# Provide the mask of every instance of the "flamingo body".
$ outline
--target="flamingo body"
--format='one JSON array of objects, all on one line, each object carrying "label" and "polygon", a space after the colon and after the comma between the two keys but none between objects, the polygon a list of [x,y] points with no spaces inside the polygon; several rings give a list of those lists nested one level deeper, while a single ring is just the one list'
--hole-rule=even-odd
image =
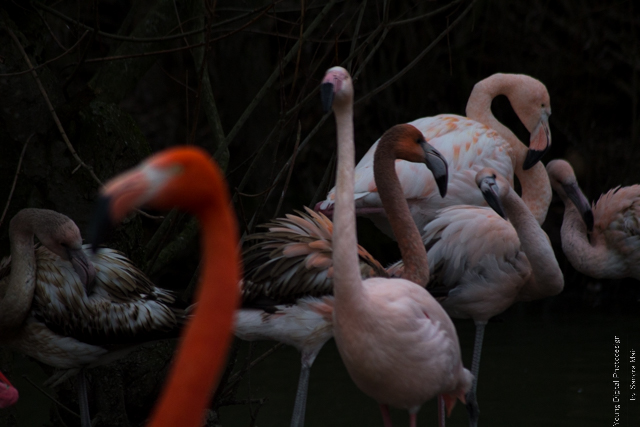
[{"label": "flamingo body", "polygon": [[609,278],[616,279],[631,277],[640,280],[640,184],[626,187],[617,187],[604,194],[590,206],[588,201],[580,189],[571,165],[566,161],[557,159],[549,163],[547,168],[554,190],[559,194],[565,205],[565,212],[561,232],[563,251],[574,268],[582,273],[595,278]]},{"label": "flamingo body", "polygon": [[[514,171],[514,162],[512,150],[508,143],[493,130],[480,123],[462,116],[450,115],[439,115],[415,120],[409,123],[419,129],[423,134],[426,140],[446,158],[448,163],[449,179],[447,194],[444,198],[440,197],[433,176],[424,165],[400,160],[396,162],[396,171],[402,187],[403,194],[409,205],[412,216],[420,230],[435,217],[437,211],[447,206],[465,204],[481,206],[487,205],[475,183],[475,174],[484,167],[491,167],[512,178]],[[358,214],[372,218],[377,226],[389,234],[390,229],[386,221],[373,175],[373,158],[379,141],[376,141],[356,166],[354,194]],[[320,210],[329,210],[335,199],[335,188],[329,192],[326,200],[318,205]]]}]

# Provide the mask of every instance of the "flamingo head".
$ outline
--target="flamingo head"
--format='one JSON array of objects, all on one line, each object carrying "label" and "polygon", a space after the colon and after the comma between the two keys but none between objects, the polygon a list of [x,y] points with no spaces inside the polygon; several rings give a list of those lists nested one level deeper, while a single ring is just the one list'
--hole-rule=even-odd
[{"label": "flamingo head", "polygon": [[508,182],[492,168],[484,168],[476,174],[476,183],[482,193],[484,198],[492,209],[506,220],[507,218],[503,208],[501,200],[510,190],[510,186]]},{"label": "flamingo head", "polygon": [[0,408],[5,408],[12,405],[16,403],[19,397],[18,391],[14,388],[6,377],[0,372]]},{"label": "flamingo head", "polygon": [[416,128],[409,124],[399,124],[391,128],[384,133],[380,140],[376,153],[383,153],[388,145],[394,150],[394,158],[417,163],[424,163],[433,175],[439,190],[441,197],[445,197],[447,191],[448,179],[448,164],[443,155],[426,141],[422,133]]},{"label": "flamingo head", "polygon": [[578,210],[589,232],[593,231],[594,225],[594,218],[592,210],[588,200],[579,187],[575,174],[572,167],[567,161],[561,159],[557,159],[548,163],[546,167],[552,187],[566,204],[567,200],[571,201]]},{"label": "flamingo head", "polygon": [[226,191],[222,174],[210,160],[210,156],[202,149],[193,146],[170,148],[148,158],[139,165],[107,182],[101,192],[95,209],[91,226],[91,238],[94,251],[105,238],[111,228],[123,220],[129,212],[143,206],[160,210],[168,210],[176,206],[188,212],[196,214],[210,211],[218,199],[215,196],[222,191]]},{"label": "flamingo head", "polygon": [[82,249],[82,235],[75,222],[65,215],[51,210],[29,208],[22,210],[12,219],[10,228],[22,228],[27,227],[37,237],[41,244],[64,260],[70,262],[82,282],[87,294],[92,293],[96,270]]},{"label": "flamingo head", "polygon": [[551,114],[550,98],[545,85],[536,79],[525,75],[514,75],[513,82],[507,95],[515,112],[530,133],[529,151],[523,165],[524,170],[530,169],[539,161],[550,148],[552,140],[549,125],[549,118]]},{"label": "flamingo head", "polygon": [[347,105],[352,103],[354,94],[351,76],[346,69],[338,66],[328,69],[322,81],[320,90],[322,103],[324,111],[328,112],[337,106]]}]

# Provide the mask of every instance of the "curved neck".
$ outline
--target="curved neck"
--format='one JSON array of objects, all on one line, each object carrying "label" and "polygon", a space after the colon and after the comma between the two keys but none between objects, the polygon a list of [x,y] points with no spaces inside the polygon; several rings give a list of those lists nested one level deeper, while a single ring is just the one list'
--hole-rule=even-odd
[{"label": "curved neck", "polygon": [[12,334],[17,330],[26,318],[31,308],[35,287],[36,264],[33,239],[34,235],[33,229],[24,216],[19,213],[11,222],[9,233],[11,248],[11,271],[9,279],[4,289],[0,289],[0,336]]},{"label": "curved neck", "polygon": [[353,117],[352,102],[344,102],[343,106],[334,104],[334,111],[336,119],[338,154],[336,177],[336,192],[334,213],[333,250],[335,309],[336,313],[352,310],[361,304],[363,290],[358,264],[354,194],[354,184],[355,152],[353,132]]},{"label": "curved neck", "polygon": [[403,278],[414,282],[422,286],[426,286],[429,280],[429,269],[426,250],[419,232],[410,212],[401,187],[395,168],[395,161],[397,157],[394,146],[395,140],[382,138],[375,152],[374,159],[374,178],[384,209],[392,228],[400,249],[404,266]]},{"label": "curved neck", "polygon": [[527,171],[523,170],[522,166],[526,158],[528,147],[522,143],[512,131],[496,119],[491,110],[491,102],[496,96],[505,95],[509,98],[513,88],[509,85],[500,84],[498,80],[490,78],[477,84],[471,94],[466,109],[467,116],[498,132],[509,144],[514,154],[515,165],[514,172],[520,182],[522,190],[522,199],[534,216],[539,224],[543,223],[546,217],[548,208],[551,202],[552,192],[547,172],[543,164],[539,162]]},{"label": "curved neck", "polygon": [[[607,277],[616,277],[618,272],[615,271],[618,264],[609,259],[609,252],[604,249],[604,245],[592,245],[589,240],[586,226],[578,210],[569,198],[561,194],[561,197],[565,205],[565,210],[561,230],[562,249],[572,266],[581,272],[592,277],[598,278]],[[592,239],[597,241],[596,231],[594,230]]]},{"label": "curved neck", "polygon": [[238,251],[237,223],[230,207],[230,201],[225,187],[223,196],[197,214],[203,232],[201,265],[203,270],[196,299],[198,303],[192,318],[185,330],[175,359],[161,396],[156,406],[149,427],[200,426],[223,367],[226,361],[227,351],[232,336],[233,314],[239,306],[239,296],[240,263]]},{"label": "curved neck", "polygon": [[527,301],[555,295],[561,292],[564,286],[564,279],[548,237],[527,207],[514,190],[510,189],[509,193],[502,201],[505,212],[518,235],[522,250],[526,255],[531,267],[531,276],[529,280],[521,290],[518,299]]}]

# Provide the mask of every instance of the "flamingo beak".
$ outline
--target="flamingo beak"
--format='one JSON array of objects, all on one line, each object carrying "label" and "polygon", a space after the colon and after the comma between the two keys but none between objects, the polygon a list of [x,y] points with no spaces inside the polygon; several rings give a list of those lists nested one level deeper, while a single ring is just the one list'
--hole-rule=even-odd
[{"label": "flamingo beak", "polygon": [[493,210],[506,220],[507,218],[498,195],[498,186],[495,179],[495,176],[485,176],[481,181],[479,186],[485,200]]},{"label": "flamingo beak", "polygon": [[528,150],[526,158],[523,164],[523,169],[527,170],[534,166],[546,153],[550,149],[552,140],[548,120],[548,113],[543,113],[539,122],[531,133],[530,138],[529,150]]},{"label": "flamingo beak", "polygon": [[80,278],[84,286],[87,295],[90,295],[93,291],[96,272],[93,264],[87,257],[82,248],[78,249],[67,248],[68,255],[74,269]]},{"label": "flamingo beak", "polygon": [[321,100],[324,112],[326,113],[331,111],[334,97],[334,88],[335,88],[333,83],[329,81],[324,81],[321,85],[320,90]]},{"label": "flamingo beak", "polygon": [[424,162],[428,169],[432,172],[439,190],[439,192],[442,198],[446,197],[448,182],[448,163],[442,154],[436,149],[425,141],[421,146],[424,152]]},{"label": "flamingo beak", "polygon": [[6,377],[0,372],[0,409],[5,408],[12,405],[16,403],[19,397],[18,391],[14,388]]},{"label": "flamingo beak", "polygon": [[594,223],[594,218],[592,210],[588,200],[581,190],[576,181],[571,183],[562,185],[564,190],[569,198],[577,208],[589,232],[593,231]]},{"label": "flamingo beak", "polygon": [[136,168],[107,183],[103,189],[96,203],[89,227],[89,240],[94,254],[97,250],[99,245],[106,240],[107,236],[112,232],[114,227],[125,217],[127,213],[144,203],[150,185],[147,178],[147,174],[140,168]]}]

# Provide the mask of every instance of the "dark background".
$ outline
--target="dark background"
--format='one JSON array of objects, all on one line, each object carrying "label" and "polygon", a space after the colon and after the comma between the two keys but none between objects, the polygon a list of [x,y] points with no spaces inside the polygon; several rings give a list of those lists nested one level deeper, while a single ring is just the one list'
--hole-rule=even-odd
[{"label": "dark background", "polygon": [[[190,1],[158,0],[124,1],[63,1],[33,2],[3,1],[0,10],[0,209],[9,206],[0,223],[0,253],[9,255],[8,222],[23,207],[50,208],[69,215],[85,231],[100,181],[104,181],[155,151],[177,144],[197,144],[211,152],[225,169],[243,231],[253,231],[256,225],[322,199],[332,185],[335,150],[334,118],[321,112],[317,88],[326,68],[341,64],[352,72],[356,92],[355,129],[358,159],[390,125],[444,112],[462,114],[474,83],[496,72],[525,73],[545,82],[551,97],[553,147],[542,161],[563,157],[572,163],[585,194],[592,200],[612,187],[640,182],[640,115],[638,111],[640,60],[640,6],[632,1],[376,1]],[[136,216],[116,232],[109,244],[125,252],[160,286],[178,291],[187,301],[197,265],[197,229],[189,217],[174,213],[163,220]],[[140,351],[116,365],[94,370],[92,383],[101,385],[92,397],[92,413],[101,412],[101,425],[141,425],[161,384],[173,343],[162,343]],[[637,314],[639,293],[636,281],[594,281],[575,272],[561,254],[559,234],[563,208],[555,197],[545,224],[565,274],[566,288],[562,295],[541,303],[541,309],[599,315],[614,313]],[[364,220],[359,226],[361,244],[385,264],[398,256],[394,245]],[[494,100],[494,114],[525,142],[529,137],[504,96]],[[64,141],[44,98],[19,46],[29,58],[71,144],[87,167],[80,166]],[[0,350],[0,369],[9,376],[26,362],[23,356]],[[54,424],[76,425],[78,421],[54,406],[37,403]],[[243,402],[228,383],[226,392],[218,395],[213,407]],[[72,382],[56,390],[59,399],[76,408]],[[0,412],[0,425],[16,425],[16,409]],[[22,391],[21,405],[29,405],[29,392]],[[15,190],[10,194],[21,158]]]}]

